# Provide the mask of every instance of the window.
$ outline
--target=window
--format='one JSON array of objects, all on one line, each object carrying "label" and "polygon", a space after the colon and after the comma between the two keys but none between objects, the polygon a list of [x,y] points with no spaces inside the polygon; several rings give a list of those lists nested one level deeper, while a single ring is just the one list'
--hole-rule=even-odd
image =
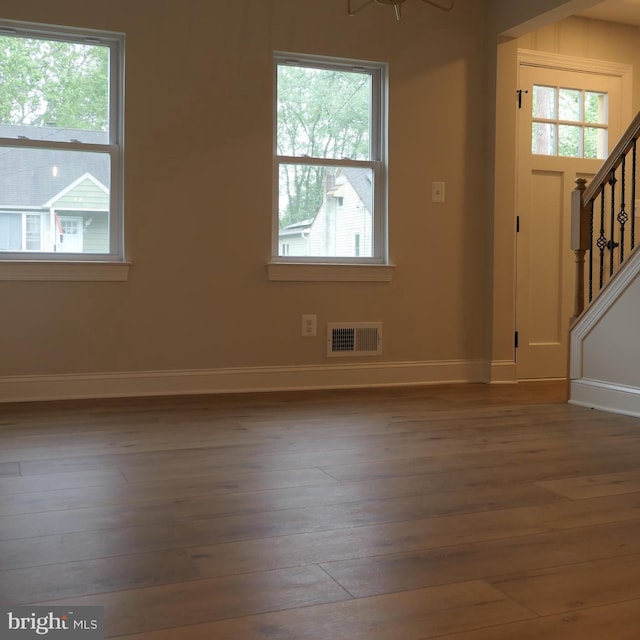
[{"label": "window", "polygon": [[38,215],[28,214],[24,216],[25,222],[25,238],[24,243],[27,250],[41,250],[42,239],[41,226],[41,217]]},{"label": "window", "polygon": [[608,97],[606,93],[550,86],[533,85],[533,109],[532,154],[570,157],[603,159],[607,156],[608,142]]},{"label": "window", "polygon": [[[285,262],[288,256],[295,262],[386,263],[386,68],[381,64],[282,54],[275,56],[276,94],[274,155],[274,229],[272,242],[274,258]],[[355,235],[360,238],[357,251],[353,251]]]},{"label": "window", "polygon": [[72,235],[79,235],[79,225],[77,220],[69,219],[61,220],[62,234],[67,236]]},{"label": "window", "polygon": [[0,23],[0,185],[0,260],[122,261],[124,257],[122,207],[122,148],[123,136],[122,37],[118,35],[7,23]]}]

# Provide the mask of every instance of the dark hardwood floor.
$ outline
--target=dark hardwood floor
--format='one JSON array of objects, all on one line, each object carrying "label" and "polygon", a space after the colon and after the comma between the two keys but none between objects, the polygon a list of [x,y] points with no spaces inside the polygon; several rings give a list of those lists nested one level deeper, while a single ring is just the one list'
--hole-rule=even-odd
[{"label": "dark hardwood floor", "polygon": [[640,420],[566,405],[564,384],[532,383],[510,386],[456,385],[412,389],[0,405],[0,604],[104,605],[107,636],[152,640],[420,640],[637,640],[640,636]]}]

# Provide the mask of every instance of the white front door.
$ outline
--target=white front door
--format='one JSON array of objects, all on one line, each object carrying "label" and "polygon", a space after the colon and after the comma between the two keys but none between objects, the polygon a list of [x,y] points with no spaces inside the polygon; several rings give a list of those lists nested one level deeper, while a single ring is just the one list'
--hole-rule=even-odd
[{"label": "white front door", "polygon": [[622,79],[618,76],[595,73],[560,70],[521,63],[519,69],[519,86],[522,98],[518,124],[518,159],[517,214],[519,218],[517,242],[516,326],[518,338],[516,357],[518,379],[565,378],[567,374],[569,321],[573,311],[574,257],[570,249],[570,199],[577,178],[591,179],[622,133]]},{"label": "white front door", "polygon": [[68,253],[83,253],[83,218],[74,216],[60,216],[60,222],[62,230],[61,239],[58,244],[58,251]]}]

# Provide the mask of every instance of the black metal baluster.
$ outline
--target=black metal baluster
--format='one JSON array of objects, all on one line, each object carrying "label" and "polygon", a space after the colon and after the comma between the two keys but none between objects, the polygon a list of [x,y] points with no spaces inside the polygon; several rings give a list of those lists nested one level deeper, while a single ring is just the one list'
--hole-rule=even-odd
[{"label": "black metal baluster", "polygon": [[596,244],[599,250],[599,292],[602,288],[604,283],[604,251],[607,246],[607,240],[605,234],[604,224],[605,216],[605,185],[603,184],[600,191],[600,234]]},{"label": "black metal baluster", "polygon": [[632,252],[635,247],[635,229],[636,207],[636,179],[637,157],[637,140],[635,137],[633,141],[632,166],[632,201],[631,224],[631,231],[630,246]]},{"label": "black metal baluster", "polygon": [[611,185],[611,202],[610,229],[611,237],[609,241],[608,246],[610,253],[610,264],[609,277],[613,276],[614,270],[614,250],[616,246],[615,239],[615,219],[616,215],[615,210],[615,186],[617,182],[615,175],[615,169],[611,171],[611,176],[608,183]]},{"label": "black metal baluster", "polygon": [[617,216],[617,220],[620,226],[620,242],[619,265],[622,265],[624,261],[625,243],[625,226],[629,218],[625,208],[626,166],[626,155],[622,156],[621,170],[622,174],[621,183],[621,201],[620,210]]},{"label": "black metal baluster", "polygon": [[593,299],[593,265],[594,233],[594,200],[592,199],[589,204],[590,212],[590,237],[589,260],[589,268],[588,291],[588,299],[590,303]]}]

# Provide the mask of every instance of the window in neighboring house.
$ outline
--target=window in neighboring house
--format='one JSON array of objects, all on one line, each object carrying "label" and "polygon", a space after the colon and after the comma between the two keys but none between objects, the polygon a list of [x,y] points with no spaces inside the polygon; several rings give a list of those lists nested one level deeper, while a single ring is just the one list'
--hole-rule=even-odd
[{"label": "window in neighboring house", "polygon": [[28,214],[24,216],[25,220],[25,249],[28,251],[37,251],[41,250],[42,236],[42,218],[40,214]]},{"label": "window in neighboring house", "polygon": [[607,156],[608,142],[608,97],[606,93],[550,86],[533,85],[533,96],[532,154],[584,158],[603,159]]},{"label": "window in neighboring house", "polygon": [[357,257],[361,256],[360,255],[360,234],[355,234],[354,239],[354,255]]},{"label": "window in neighboring house", "polygon": [[[108,261],[122,261],[124,256],[122,196],[123,86],[122,59],[123,37],[116,34],[43,26],[28,26],[16,23],[0,23],[0,76],[3,88],[0,103],[0,260],[68,259]],[[64,235],[73,231],[62,229],[53,212],[56,208],[70,211],[80,219],[88,215],[96,222],[87,229],[89,251],[84,252],[80,246],[59,256]],[[9,207],[31,213],[22,214],[22,242],[17,242]]]},{"label": "window in neighboring house", "polygon": [[281,251],[281,255],[286,256],[288,256],[290,251],[290,247],[289,243],[282,243]]},{"label": "window in neighboring house", "polygon": [[24,243],[24,230],[25,226],[23,214],[18,212],[4,211],[0,210],[0,251],[21,251],[25,250]]},{"label": "window in neighboring house", "polygon": [[62,231],[65,236],[72,235],[79,235],[79,227],[80,221],[75,219],[62,219],[61,222]]},{"label": "window in neighboring house", "polygon": [[42,214],[26,213],[3,211],[0,210],[0,251],[14,251],[18,252],[29,251],[40,251],[42,243]]},{"label": "window in neighboring house", "polygon": [[[295,261],[381,263],[386,261],[386,67],[382,64],[279,53],[275,57],[276,103],[274,153],[275,199],[273,251],[275,258],[287,257],[283,250],[282,233],[294,224],[306,221],[310,223],[305,233],[306,245]],[[353,226],[365,230],[357,257],[353,253]]]}]

